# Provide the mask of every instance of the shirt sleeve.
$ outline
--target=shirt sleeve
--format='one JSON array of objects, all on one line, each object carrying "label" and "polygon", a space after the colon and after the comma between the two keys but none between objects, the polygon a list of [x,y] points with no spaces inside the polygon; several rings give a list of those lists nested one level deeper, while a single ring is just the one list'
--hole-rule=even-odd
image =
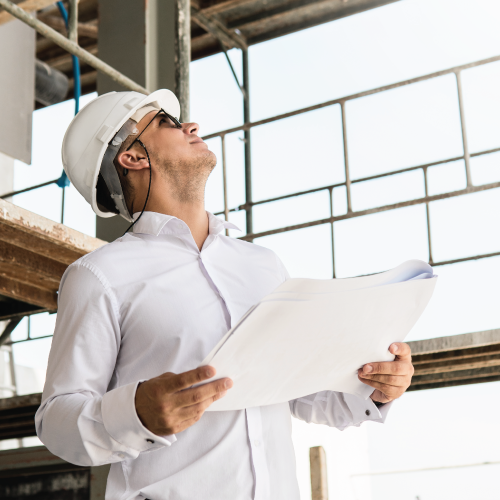
[{"label": "shirt sleeve", "polygon": [[177,440],[174,436],[159,437],[143,426],[135,411],[135,393],[139,381],[107,391],[113,376],[121,339],[119,321],[119,311],[116,299],[104,276],[90,264],[82,261],[70,266],[61,280],[58,313],[41,405],[36,414],[35,421],[38,436],[51,452],[71,463],[83,466],[94,466],[116,462],[129,458],[135,459],[141,453],[168,446]]},{"label": "shirt sleeve", "polygon": [[289,402],[291,412],[293,416],[306,422],[326,425],[343,430],[348,427],[353,426],[357,426],[366,421],[370,421],[384,423],[392,402],[388,403],[378,408],[370,398],[366,400],[360,397],[350,394],[331,391],[321,391],[321,392],[300,398]]}]

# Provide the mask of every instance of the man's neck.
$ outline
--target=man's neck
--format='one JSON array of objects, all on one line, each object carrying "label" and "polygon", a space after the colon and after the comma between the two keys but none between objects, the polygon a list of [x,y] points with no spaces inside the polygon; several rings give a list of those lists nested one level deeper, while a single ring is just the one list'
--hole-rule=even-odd
[{"label": "man's neck", "polygon": [[181,220],[187,224],[190,230],[194,240],[200,251],[209,233],[209,221],[203,202],[187,203],[182,203],[148,203],[147,210],[168,215],[173,216]]}]

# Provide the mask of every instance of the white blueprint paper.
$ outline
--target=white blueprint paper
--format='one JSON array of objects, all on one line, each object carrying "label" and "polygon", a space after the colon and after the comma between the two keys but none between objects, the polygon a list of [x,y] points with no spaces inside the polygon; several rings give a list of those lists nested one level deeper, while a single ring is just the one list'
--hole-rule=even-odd
[{"label": "white blueprint paper", "polygon": [[202,364],[214,366],[218,372],[214,378],[230,377],[234,384],[225,397],[210,406],[207,411],[233,410],[284,402],[324,390],[331,390],[349,393],[368,398],[374,389],[358,381],[357,370],[368,362],[389,361],[395,358],[387,351],[391,343],[403,341],[422,313],[431,297],[436,283],[430,265],[420,261],[409,261],[386,273],[359,278],[330,280],[290,279],[260,301],[216,346]]}]

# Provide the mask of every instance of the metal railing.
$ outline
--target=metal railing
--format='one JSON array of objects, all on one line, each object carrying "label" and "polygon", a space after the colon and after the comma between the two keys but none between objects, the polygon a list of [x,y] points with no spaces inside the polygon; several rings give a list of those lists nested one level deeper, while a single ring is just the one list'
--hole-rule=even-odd
[{"label": "metal railing", "polygon": [[[322,191],[328,191],[330,198],[330,216],[326,218],[255,233],[251,232],[240,238],[249,241],[263,237],[325,224],[331,224],[333,276],[335,278],[335,253],[333,227],[335,222],[415,205],[425,204],[427,221],[427,242],[430,264],[437,266],[496,256],[500,254],[500,252],[478,255],[445,261],[434,262],[432,252],[431,225],[429,207],[431,202],[496,188],[500,188],[500,182],[473,186],[470,165],[471,158],[493,153],[500,151],[500,147],[469,154],[461,75],[464,70],[500,61],[500,55],[490,58],[454,67],[422,76],[328,101],[239,126],[204,136],[203,140],[221,138],[224,210],[215,214],[224,215],[227,221],[229,213],[244,210],[251,213],[253,206],[265,204]],[[455,74],[460,120],[463,155],[361,178],[351,179],[349,165],[346,116],[346,102],[364,97],[444,76],[451,74]],[[250,131],[252,128],[340,104],[342,127],[345,181],[338,183],[258,201],[248,201],[244,204],[232,208],[228,207],[226,136],[239,131]],[[410,172],[421,169],[424,179],[425,193],[424,197],[353,212],[351,188],[353,184]],[[461,160],[464,161],[466,184],[464,189],[442,193],[437,195],[429,195],[427,170],[431,167]],[[333,189],[345,186],[347,202],[346,214],[335,216],[333,212]]]}]

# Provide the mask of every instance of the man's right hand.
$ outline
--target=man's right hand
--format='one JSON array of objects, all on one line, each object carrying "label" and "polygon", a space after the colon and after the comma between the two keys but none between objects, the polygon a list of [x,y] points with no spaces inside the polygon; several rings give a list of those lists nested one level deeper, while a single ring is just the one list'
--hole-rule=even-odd
[{"label": "man's right hand", "polygon": [[156,435],[164,436],[178,433],[191,426],[199,420],[207,408],[214,402],[223,397],[232,386],[232,379],[225,378],[193,388],[188,387],[212,378],[217,371],[211,366],[205,366],[180,374],[166,373],[140,384],[136,392],[135,405],[138,416],[145,427]]}]

